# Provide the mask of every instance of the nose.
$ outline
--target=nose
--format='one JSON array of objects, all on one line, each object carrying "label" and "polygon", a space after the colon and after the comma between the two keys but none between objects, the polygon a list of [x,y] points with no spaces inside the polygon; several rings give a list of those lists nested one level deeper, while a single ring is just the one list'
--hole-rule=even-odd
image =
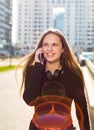
[{"label": "nose", "polygon": [[47,49],[50,51],[51,49],[52,51],[52,46],[50,44]]}]

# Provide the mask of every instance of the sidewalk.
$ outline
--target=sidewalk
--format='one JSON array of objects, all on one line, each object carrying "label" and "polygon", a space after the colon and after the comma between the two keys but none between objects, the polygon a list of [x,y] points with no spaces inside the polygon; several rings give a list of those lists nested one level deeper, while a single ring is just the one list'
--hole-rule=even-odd
[{"label": "sidewalk", "polygon": [[93,107],[94,109],[94,80],[89,71],[87,67],[83,67],[83,72],[85,83],[87,93],[90,106],[91,107]]},{"label": "sidewalk", "polygon": [[8,72],[0,73],[0,130],[28,130],[29,123],[32,117],[33,113],[33,107],[30,107],[26,105],[24,101],[20,98],[19,93],[19,89],[16,83],[15,77],[15,73],[14,71],[10,71]]}]

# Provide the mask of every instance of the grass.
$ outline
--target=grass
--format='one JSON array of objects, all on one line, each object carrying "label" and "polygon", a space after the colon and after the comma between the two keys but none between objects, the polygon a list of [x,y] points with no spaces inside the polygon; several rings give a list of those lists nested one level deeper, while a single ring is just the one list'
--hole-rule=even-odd
[{"label": "grass", "polygon": [[8,66],[10,65],[6,66],[0,66],[0,72],[8,71],[11,70],[15,69],[16,66],[14,65]]}]

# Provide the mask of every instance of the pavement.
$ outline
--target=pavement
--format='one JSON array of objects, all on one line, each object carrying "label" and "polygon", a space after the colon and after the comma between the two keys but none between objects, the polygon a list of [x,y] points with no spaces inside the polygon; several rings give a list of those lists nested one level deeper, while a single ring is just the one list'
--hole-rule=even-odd
[{"label": "pavement", "polygon": [[[19,91],[19,87],[16,81],[15,76],[15,72],[13,69],[12,71],[4,72],[0,73],[0,130],[28,130],[29,124],[32,118],[34,111],[34,107],[31,107],[29,106],[25,103],[20,95]],[[78,128],[76,129],[79,130],[79,128],[78,123],[76,118],[74,105],[72,105],[72,109],[73,121],[74,125]],[[85,79],[88,79],[89,85],[93,83],[89,80],[93,79],[88,77],[88,73],[86,72],[86,68],[83,68],[83,72],[85,75]],[[93,92],[89,90],[88,94],[89,100],[94,99],[91,95],[94,91]],[[19,83],[21,83],[21,69],[20,69],[17,77],[19,78]],[[90,105],[94,105],[93,103],[94,103],[93,101],[91,101]],[[87,88],[86,90],[90,89],[91,88]],[[89,87],[88,84],[87,86]]]},{"label": "pavement", "polygon": [[0,66],[15,65],[16,65],[20,62],[22,58],[11,58],[7,59],[3,59],[5,60],[1,59],[0,60]]},{"label": "pavement", "polygon": [[27,106],[20,96],[19,92],[19,88],[16,82],[15,77],[15,71],[10,71],[6,72],[0,73],[0,130],[28,130],[30,120],[31,120],[33,113],[34,109],[35,108]]}]

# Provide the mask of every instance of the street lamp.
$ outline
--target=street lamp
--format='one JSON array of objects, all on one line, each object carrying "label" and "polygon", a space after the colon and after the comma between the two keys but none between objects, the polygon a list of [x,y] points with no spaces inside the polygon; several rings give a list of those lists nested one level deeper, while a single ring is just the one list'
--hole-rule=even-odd
[{"label": "street lamp", "polygon": [[[12,44],[11,44],[11,40],[10,40],[10,42],[9,42],[9,66],[11,66],[12,63],[12,59],[11,59],[11,49],[12,49]],[[11,35],[12,21],[10,20],[8,23],[10,27],[10,35]],[[11,38],[10,38],[11,39]]]}]

